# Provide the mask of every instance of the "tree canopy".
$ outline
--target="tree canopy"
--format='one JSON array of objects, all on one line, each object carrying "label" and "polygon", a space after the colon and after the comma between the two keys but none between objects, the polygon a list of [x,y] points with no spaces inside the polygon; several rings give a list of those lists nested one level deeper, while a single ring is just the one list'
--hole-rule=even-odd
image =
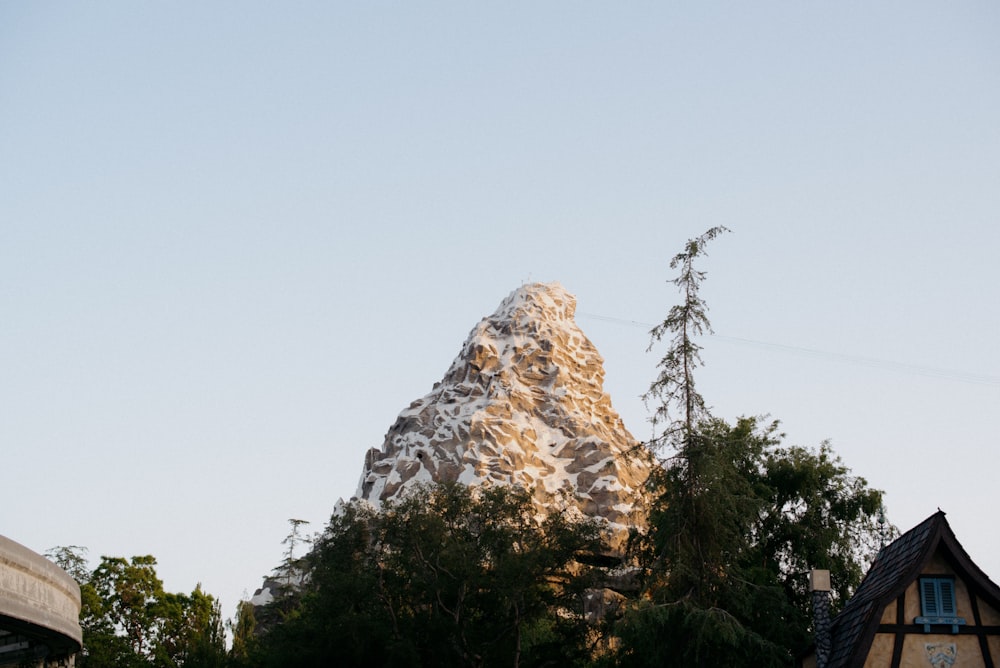
[{"label": "tree canopy", "polygon": [[225,642],[218,602],[198,586],[189,594],[166,592],[155,570],[156,560],[151,554],[129,558],[103,556],[94,571],[87,570],[86,549],[78,546],[65,546],[51,549],[46,555],[76,579],[81,589],[81,627],[83,631],[83,651],[78,663],[85,668],[211,668],[224,666]]},{"label": "tree canopy", "polygon": [[[700,288],[707,275],[699,266],[708,244],[729,230],[715,226],[687,243],[669,262],[681,300],[650,333],[650,351],[665,343],[655,378],[643,398],[651,409],[654,436],[645,445],[659,462],[648,479],[648,524],[634,533],[627,555],[610,555],[601,548],[599,524],[552,511],[541,517],[531,502],[530,490],[503,486],[430,485],[377,508],[357,500],[336,511],[315,541],[301,534],[304,520],[292,519],[284,559],[276,574],[277,599],[264,607],[241,601],[234,621],[232,650],[225,654],[219,605],[198,587],[190,594],[165,593],[152,556],[106,557],[89,572],[83,547],[56,548],[49,555],[82,584],[84,647],[81,665],[89,668],[330,666],[396,667],[591,666],[633,668],[665,665],[787,667],[810,640],[811,612],[804,573],[813,567],[831,570],[835,607],[850,595],[880,544],[882,493],[851,472],[826,441],[813,448],[785,444],[779,422],[763,416],[741,416],[730,422],[713,414],[695,384],[702,349],[697,337],[713,332]],[[312,543],[309,553],[299,557],[296,547]]]},{"label": "tree canopy", "polygon": [[581,563],[570,567],[576,554],[596,548],[597,526],[591,522],[574,522],[555,512],[538,522],[527,490],[500,486],[472,489],[455,483],[424,488],[377,511],[362,502],[354,502],[335,515],[307,558],[307,585],[296,608],[262,637],[259,650],[250,656],[250,665],[343,666],[544,666],[549,658],[567,666],[586,657],[585,593],[592,571]]},{"label": "tree canopy", "polygon": [[670,344],[658,363],[658,374],[644,398],[658,402],[650,419],[659,430],[648,444],[662,463],[649,480],[652,499],[648,531],[636,542],[637,558],[644,575],[644,597],[634,602],[616,628],[621,641],[615,661],[624,666],[682,665],[705,666],[787,666],[808,641],[811,621],[803,573],[813,567],[830,569],[840,598],[845,599],[859,581],[878,544],[877,519],[883,496],[849,471],[826,442],[817,449],[783,446],[778,422],[761,417],[739,417],[734,424],[712,415],[694,382],[694,370],[701,365],[701,348],[693,337],[711,331],[706,305],[698,293],[706,274],[695,266],[709,242],[727,229],[716,226],[688,243],[669,265],[680,272],[672,282],[681,291],[681,303],[671,308],[665,320],[651,331],[650,349],[667,337]]}]

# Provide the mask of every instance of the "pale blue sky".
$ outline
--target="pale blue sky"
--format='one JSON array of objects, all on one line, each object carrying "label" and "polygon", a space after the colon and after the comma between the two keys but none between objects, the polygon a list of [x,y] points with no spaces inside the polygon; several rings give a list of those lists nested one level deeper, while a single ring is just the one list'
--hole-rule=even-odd
[{"label": "pale blue sky", "polygon": [[[558,281],[578,297],[578,323],[606,358],[607,390],[635,436],[649,436],[640,395],[656,373],[644,329],[589,316],[656,323],[674,300],[667,262],[686,240],[717,224],[735,230],[711,247],[705,291],[718,338],[705,340],[702,392],[721,417],[766,413],[783,421],[790,444],[815,445],[828,437],[851,469],[886,491],[890,519],[905,530],[942,507],[969,552],[994,579],[1000,579],[1000,536],[983,512],[997,505],[1000,300],[996,264],[1000,243],[1000,9],[995,2],[907,3],[281,3],[4,3],[0,8],[0,447],[6,458],[1,533],[38,551],[60,544],[88,545],[93,556],[154,553],[169,590],[190,590],[198,581],[223,601],[225,615],[280,559],[288,517],[304,518],[320,530],[337,499],[354,493],[366,448],[378,446],[397,413],[439,381],[471,328],[524,280]],[[860,358],[915,365],[916,372],[862,364]],[[731,338],[823,351],[817,356]]]}]

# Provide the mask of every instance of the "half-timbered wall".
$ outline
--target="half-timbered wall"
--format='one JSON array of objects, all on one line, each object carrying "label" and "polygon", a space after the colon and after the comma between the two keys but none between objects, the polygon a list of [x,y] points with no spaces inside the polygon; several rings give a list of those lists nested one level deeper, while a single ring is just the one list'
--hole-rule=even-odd
[{"label": "half-timbered wall", "polygon": [[982,600],[969,590],[966,582],[939,552],[931,560],[920,575],[933,576],[955,576],[956,617],[964,618],[966,624],[958,626],[958,634],[953,634],[950,627],[932,625],[930,633],[925,633],[923,625],[913,621],[922,614],[918,581],[911,582],[903,594],[884,608],[877,631],[864,664],[865,668],[911,668],[926,666],[930,668],[1000,668],[1000,612]]}]

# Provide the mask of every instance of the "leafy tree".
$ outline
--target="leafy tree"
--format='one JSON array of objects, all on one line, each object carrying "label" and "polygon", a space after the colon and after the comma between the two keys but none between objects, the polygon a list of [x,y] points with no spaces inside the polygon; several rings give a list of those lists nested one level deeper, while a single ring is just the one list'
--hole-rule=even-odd
[{"label": "leafy tree", "polygon": [[187,668],[214,668],[223,666],[225,661],[225,640],[220,605],[212,596],[203,592],[199,583],[190,595],[165,593],[157,607],[160,618],[161,637],[155,651],[155,663],[164,666],[183,666]]},{"label": "leafy tree", "polygon": [[228,624],[233,636],[230,657],[237,662],[241,662],[245,660],[254,647],[256,640],[257,622],[253,604],[248,600],[241,600],[238,604],[235,619]]},{"label": "leafy tree", "polygon": [[334,517],[309,556],[308,584],[300,606],[260,639],[260,650],[251,653],[251,665],[444,666],[540,665],[555,655],[563,666],[586,656],[587,629],[583,620],[583,593],[590,571],[580,563],[571,568],[575,553],[596,547],[597,531],[593,523],[574,523],[555,513],[539,524],[527,491],[502,487],[473,489],[460,485],[439,485],[418,491],[377,511],[362,502],[354,502]]},{"label": "leafy tree", "polygon": [[[866,479],[852,475],[828,442],[823,442],[816,450],[796,446],[772,448],[766,452],[762,490],[766,494],[764,511],[755,526],[756,539],[751,559],[768,565],[783,584],[798,608],[807,610],[810,598],[805,579],[797,575],[813,568],[829,569],[834,575],[834,602],[838,607],[846,601],[865,573],[865,566],[870,563],[886,539],[895,537],[895,527],[886,527],[887,535],[883,535],[879,522],[883,506],[882,492],[869,488]],[[775,432],[776,422],[769,430]]]},{"label": "leafy tree", "polygon": [[706,244],[727,229],[717,227],[690,241],[669,265],[680,272],[673,282],[682,293],[681,303],[671,308],[665,321],[652,330],[650,348],[668,336],[670,345],[658,365],[659,372],[644,399],[659,402],[653,413],[654,436],[649,444],[663,462],[649,480],[654,499],[649,518],[649,530],[635,546],[644,571],[645,597],[632,605],[616,628],[621,649],[612,659],[622,666],[684,665],[703,666],[778,666],[790,664],[793,654],[807,642],[810,618],[803,571],[813,567],[830,568],[844,599],[860,579],[878,533],[874,520],[881,504],[881,492],[869,489],[865,480],[851,475],[826,443],[817,451],[799,447],[782,447],[778,423],[745,416],[732,424],[711,415],[695,386],[694,370],[703,363],[694,337],[711,331],[706,305],[698,293],[706,274],[696,268],[696,260],[705,254]]},{"label": "leafy tree", "polygon": [[118,557],[104,557],[92,575],[91,582],[101,600],[100,617],[94,621],[106,628],[123,635],[132,654],[139,657],[151,657],[161,634],[159,617],[163,607],[164,588],[155,571],[155,558],[150,555],[133,557],[131,561]]},{"label": "leafy tree", "polygon": [[74,546],[52,548],[47,555],[76,578],[81,588],[81,627],[83,631],[83,650],[79,665],[89,668],[180,668],[207,668],[222,667],[225,656],[225,644],[219,607],[214,598],[202,591],[199,584],[190,595],[166,593],[155,571],[156,559],[150,555],[125,558],[105,556],[93,571],[87,572],[86,549]]},{"label": "leafy tree", "polygon": [[82,546],[71,545],[54,547],[45,552],[44,556],[68,573],[79,584],[87,582],[90,574],[88,569],[87,548]]}]

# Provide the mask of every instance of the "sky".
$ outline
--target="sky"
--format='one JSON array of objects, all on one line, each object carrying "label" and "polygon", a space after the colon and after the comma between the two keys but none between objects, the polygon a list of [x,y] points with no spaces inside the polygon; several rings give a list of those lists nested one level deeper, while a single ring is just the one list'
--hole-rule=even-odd
[{"label": "sky", "polygon": [[640,397],[657,373],[647,331],[678,299],[668,261],[691,238],[718,224],[733,230],[710,245],[703,293],[716,335],[705,338],[698,387],[717,416],[766,415],[781,421],[787,444],[816,447],[827,438],[851,471],[885,493],[888,520],[905,531],[941,507],[970,555],[995,581],[1000,580],[1000,535],[990,517],[1000,501],[996,421],[1000,404],[1000,115],[1000,6],[992,2],[691,2],[401,3],[8,2],[0,5],[0,452],[4,456],[0,533],[40,553],[60,544],[86,546],[91,558],[153,554],[167,591],[190,592],[197,583],[221,600],[226,618],[281,560],[291,517],[321,531],[338,499],[354,495],[367,448],[378,447],[397,414],[440,380],[474,325],[523,282],[557,281],[577,297],[577,322],[605,358],[605,389],[635,437],[649,438],[648,412]]}]

